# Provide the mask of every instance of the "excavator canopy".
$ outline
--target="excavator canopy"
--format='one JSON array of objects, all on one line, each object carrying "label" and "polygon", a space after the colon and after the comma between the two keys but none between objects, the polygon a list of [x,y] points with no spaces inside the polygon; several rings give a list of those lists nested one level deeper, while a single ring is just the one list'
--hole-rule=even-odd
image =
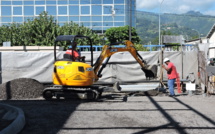
[{"label": "excavator canopy", "polygon": [[92,39],[91,41],[90,37],[81,35],[60,35],[56,37],[54,45],[54,60],[57,61],[56,50],[57,42],[61,42],[65,41],[73,43],[72,44],[72,48],[74,44],[74,42],[77,38],[78,39],[87,39],[89,42],[91,54],[91,66],[93,66],[93,50]]}]

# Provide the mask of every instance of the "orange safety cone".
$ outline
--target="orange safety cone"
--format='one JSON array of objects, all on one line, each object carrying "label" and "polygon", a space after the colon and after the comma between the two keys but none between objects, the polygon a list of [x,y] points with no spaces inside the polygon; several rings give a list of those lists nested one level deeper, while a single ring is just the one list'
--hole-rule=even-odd
[{"label": "orange safety cone", "polygon": [[177,73],[178,75],[176,79],[177,89],[178,93],[182,93],[181,92],[180,79],[179,73]]}]

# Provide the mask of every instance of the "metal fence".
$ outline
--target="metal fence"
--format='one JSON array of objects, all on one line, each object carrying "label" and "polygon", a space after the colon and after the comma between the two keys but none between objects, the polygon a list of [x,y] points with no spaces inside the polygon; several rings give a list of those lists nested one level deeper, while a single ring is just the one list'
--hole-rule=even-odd
[{"label": "metal fence", "polygon": [[[194,51],[198,50],[196,46],[197,45],[189,44],[184,44],[180,45],[141,45],[149,51],[160,51],[162,49],[165,51],[181,51],[179,50],[186,51]],[[77,46],[79,50],[80,49],[82,51],[90,51],[90,45],[85,45],[83,46]],[[101,51],[103,46],[98,46],[94,45],[93,47],[93,51]],[[113,46],[116,47],[124,47],[124,45],[116,45],[118,46]]]}]

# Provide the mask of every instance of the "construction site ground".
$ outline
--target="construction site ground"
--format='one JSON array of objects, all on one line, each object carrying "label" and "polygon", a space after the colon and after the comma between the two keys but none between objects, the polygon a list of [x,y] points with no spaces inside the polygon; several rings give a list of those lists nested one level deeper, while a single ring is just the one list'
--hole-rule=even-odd
[{"label": "construction site ground", "polygon": [[146,133],[161,134],[167,133],[176,134],[183,134],[187,133],[190,134],[215,133],[215,116],[214,112],[215,110],[214,103],[215,95],[205,96],[201,94],[187,94],[179,95],[176,97],[170,97],[166,94],[160,94],[156,96],[150,96],[135,94],[126,95],[125,93],[104,93],[101,98],[95,101],[78,100],[70,99],[66,99],[48,101],[40,97],[32,99],[14,100],[1,100],[2,103],[21,108],[24,112],[26,120],[25,126],[19,134],[142,134]]}]

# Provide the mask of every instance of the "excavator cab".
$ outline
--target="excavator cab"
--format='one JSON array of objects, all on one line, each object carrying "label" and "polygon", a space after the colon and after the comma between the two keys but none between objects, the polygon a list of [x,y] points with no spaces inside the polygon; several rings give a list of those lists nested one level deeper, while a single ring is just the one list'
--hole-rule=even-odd
[{"label": "excavator cab", "polygon": [[[53,84],[57,85],[66,86],[79,86],[77,87],[85,86],[89,86],[93,84],[95,79],[95,77],[94,72],[92,67],[93,63],[93,57],[92,42],[90,38],[86,36],[78,35],[61,35],[56,38],[54,48],[54,55],[55,61],[54,65],[53,78]],[[71,54],[65,54],[64,53],[63,58],[59,59],[57,57],[56,48],[57,44],[64,41],[69,42],[71,42],[71,47],[75,47],[76,43],[75,45],[74,42],[79,39],[86,39],[90,46],[91,54],[91,65],[84,63],[83,62],[74,60],[74,53],[72,50]]]}]

